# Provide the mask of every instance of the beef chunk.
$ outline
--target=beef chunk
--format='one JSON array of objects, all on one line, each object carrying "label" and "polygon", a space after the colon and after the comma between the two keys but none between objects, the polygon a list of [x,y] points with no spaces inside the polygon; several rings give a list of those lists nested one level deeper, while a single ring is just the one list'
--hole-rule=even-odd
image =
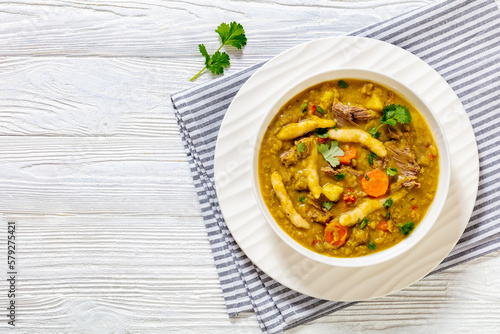
[{"label": "beef chunk", "polygon": [[392,157],[397,165],[399,170],[402,175],[412,177],[416,177],[420,171],[420,167],[416,161],[414,154],[411,151],[409,147],[407,147],[403,150],[398,149],[395,145],[387,144],[386,147],[389,153]]},{"label": "beef chunk", "polygon": [[332,111],[336,120],[337,124],[340,126],[344,126],[349,125],[356,126],[358,121],[368,120],[368,119],[372,118],[372,115],[368,113],[366,109],[354,106],[345,105],[341,103],[337,102],[332,105]]},{"label": "beef chunk", "polygon": [[[312,138],[310,137],[306,137],[294,142],[296,144],[288,150],[282,153],[280,157],[280,161],[287,167],[296,164],[299,160],[308,156],[310,152],[311,148]],[[305,146],[305,150],[299,154],[297,147],[302,142]]]},{"label": "beef chunk", "polygon": [[343,173],[350,173],[355,176],[359,177],[363,175],[363,173],[349,166],[345,165],[340,165],[339,167],[335,168],[334,168],[329,165],[330,166],[323,167],[322,166],[321,171],[329,176],[333,177],[338,174]]}]

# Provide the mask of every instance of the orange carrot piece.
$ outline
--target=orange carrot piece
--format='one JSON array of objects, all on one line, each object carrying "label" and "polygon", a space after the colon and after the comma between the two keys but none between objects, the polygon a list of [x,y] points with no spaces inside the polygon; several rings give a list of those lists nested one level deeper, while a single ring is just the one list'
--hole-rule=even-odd
[{"label": "orange carrot piece", "polygon": [[325,228],[324,235],[326,243],[327,242],[336,247],[340,247],[345,244],[347,238],[348,232],[348,228],[337,223],[329,223]]},{"label": "orange carrot piece", "polygon": [[378,197],[383,195],[387,192],[389,184],[389,179],[385,172],[375,169],[365,174],[361,181],[361,185],[366,194],[373,197]]},{"label": "orange carrot piece", "polygon": [[338,156],[339,162],[342,164],[350,164],[352,159],[355,159],[357,156],[357,150],[355,146],[351,145],[346,145],[341,149],[344,151],[344,155],[342,156]]},{"label": "orange carrot piece", "polygon": [[389,225],[388,221],[383,221],[379,223],[376,227],[377,229],[387,232],[389,232]]}]

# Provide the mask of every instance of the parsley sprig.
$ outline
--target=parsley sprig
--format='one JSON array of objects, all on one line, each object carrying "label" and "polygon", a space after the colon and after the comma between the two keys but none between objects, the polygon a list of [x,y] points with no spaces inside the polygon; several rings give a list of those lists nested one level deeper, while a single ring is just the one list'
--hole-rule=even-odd
[{"label": "parsley sprig", "polygon": [[373,136],[371,137],[377,138],[380,136],[380,132],[378,132],[379,128],[386,124],[393,127],[397,125],[397,123],[403,124],[407,124],[411,122],[411,114],[406,106],[391,104],[383,108],[383,115],[380,120],[380,124],[378,127],[374,127],[370,128],[368,132]]},{"label": "parsley sprig", "polygon": [[389,212],[386,214],[386,218],[387,222],[389,219],[393,224],[394,225],[400,228],[400,232],[404,235],[406,236],[407,235],[414,229],[415,225],[416,224],[412,221],[410,221],[400,225],[401,224],[396,224],[391,218],[391,216]]},{"label": "parsley sprig", "polygon": [[338,156],[342,156],[345,154],[343,150],[338,147],[338,142],[334,140],[334,141],[331,142],[330,146],[326,143],[318,145],[317,146],[318,151],[322,154],[325,159],[326,160],[330,163],[332,167],[337,167],[340,163]]},{"label": "parsley sprig", "polygon": [[345,173],[339,173],[335,175],[335,178],[337,181],[341,181],[345,179]]},{"label": "parsley sprig", "polygon": [[297,152],[298,157],[301,157],[302,153],[306,150],[306,145],[304,143],[300,143],[297,145],[297,149],[298,153]]},{"label": "parsley sprig", "polygon": [[387,168],[386,173],[389,176],[395,176],[397,174],[398,170],[395,168]]},{"label": "parsley sprig", "polygon": [[195,80],[206,69],[210,70],[214,74],[222,74],[225,68],[230,66],[229,54],[220,51],[221,48],[226,45],[230,45],[240,49],[247,44],[247,40],[244,29],[241,24],[234,21],[229,24],[225,23],[221,23],[215,31],[219,34],[222,44],[212,56],[209,55],[203,43],[198,45],[200,53],[205,57],[205,67],[192,78],[189,80],[191,81]]},{"label": "parsley sprig", "polygon": [[402,225],[396,225],[400,227],[400,230],[403,235],[407,235],[412,231],[414,227],[414,222],[412,221],[408,221],[410,222],[405,223]]},{"label": "parsley sprig", "polygon": [[326,201],[322,203],[322,207],[326,209],[326,210],[330,210],[335,204],[335,202],[330,201]]},{"label": "parsley sprig", "polygon": [[299,200],[303,205],[307,200],[307,198],[302,195],[304,194],[300,194],[299,199]]},{"label": "parsley sprig", "polygon": [[327,138],[329,137],[328,130],[330,129],[326,128],[318,128],[316,129],[315,130],[315,135],[320,138]]}]

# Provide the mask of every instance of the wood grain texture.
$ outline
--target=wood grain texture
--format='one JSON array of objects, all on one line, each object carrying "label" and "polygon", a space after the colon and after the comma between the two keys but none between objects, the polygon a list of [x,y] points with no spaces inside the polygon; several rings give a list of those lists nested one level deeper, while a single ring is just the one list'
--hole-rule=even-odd
[{"label": "wood grain texture", "polygon": [[28,137],[0,136],[0,155],[2,159],[2,173],[0,177],[1,190],[4,195],[0,203],[1,213],[72,215],[100,214],[115,215],[170,215],[174,217],[199,215],[199,208],[183,148],[177,133],[160,138],[92,137]]},{"label": "wood grain texture", "polygon": [[[194,84],[186,81],[204,65],[196,44],[203,43],[213,51],[219,42],[213,30],[220,22],[236,20],[244,24],[249,42],[242,52],[230,48],[232,65],[226,73],[230,74],[267,59],[302,42],[347,32],[354,26],[361,27],[435,1],[357,0],[251,1],[151,0],[134,1],[8,0],[0,3],[0,158],[2,169],[0,176],[0,210],[4,221],[15,220],[18,225],[19,268],[17,333],[27,334],[44,333],[260,333],[255,316],[250,312],[233,319],[228,318],[185,155],[168,95],[199,83],[215,78],[206,72]],[[292,333],[334,332],[339,333],[497,333],[500,322],[500,251],[423,279],[404,290],[383,298],[363,302],[288,331]],[[0,286],[0,305],[6,305],[6,280]],[[6,245],[6,227],[0,224],[0,243]],[[6,272],[6,261],[0,261],[0,275]],[[1,332],[6,331],[6,321],[0,321]]]},{"label": "wood grain texture", "polygon": [[[227,319],[218,281],[200,217],[123,217],[96,215],[79,216],[33,215],[16,215],[18,229],[19,259],[20,266],[18,288],[19,333],[99,333],[158,333],[173,332],[200,333],[259,332],[253,314],[245,314],[236,319]],[[420,333],[440,329],[444,332],[493,332],[500,324],[500,278],[496,269],[500,264],[500,256],[498,252],[428,277],[399,292],[386,297],[360,303],[292,330],[291,333],[311,333],[334,330],[339,333],[365,332]],[[5,228],[0,231],[5,237]]]},{"label": "wood grain texture", "polygon": [[329,22],[340,20],[351,20],[350,24],[332,26],[336,34],[348,32],[354,21],[359,20],[360,27],[392,16],[401,12],[401,6],[407,11],[432,2],[432,0],[400,1],[393,0],[371,1],[354,0],[346,1],[297,0],[287,1],[230,1],[218,0],[170,1],[152,0],[123,2],[118,0],[92,1],[51,0],[34,5],[28,0],[5,1],[0,4],[0,22],[5,22],[0,29],[1,41],[0,56],[36,55],[41,56],[63,55],[68,56],[121,56],[174,58],[199,57],[197,43],[207,43],[208,48],[218,48],[218,38],[214,30],[220,22],[236,20],[246,27],[249,43],[244,52],[246,58],[252,54],[267,55],[276,53],[310,39],[329,36],[331,32],[325,29]]}]

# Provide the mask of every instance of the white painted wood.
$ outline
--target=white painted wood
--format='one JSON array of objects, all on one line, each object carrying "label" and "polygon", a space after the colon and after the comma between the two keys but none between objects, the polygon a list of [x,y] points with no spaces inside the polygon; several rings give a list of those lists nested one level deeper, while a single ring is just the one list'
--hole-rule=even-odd
[{"label": "white painted wood", "polygon": [[[6,0],[0,3],[0,206],[3,220],[17,220],[19,268],[17,333],[260,333],[255,316],[249,312],[235,319],[228,319],[188,167],[168,94],[214,78],[206,72],[194,84],[186,81],[201,68],[203,60],[197,50],[197,43],[204,43],[210,51],[218,47],[217,35],[213,31],[220,22],[238,20],[246,29],[249,42],[243,51],[230,50],[232,65],[227,74],[265,60],[298,43],[349,31],[349,25],[336,24],[329,29],[324,28],[340,19],[362,26],[433,1],[389,0],[221,1],[182,0],[98,1],[50,0],[42,2]],[[363,302],[294,329],[289,333],[352,332],[383,333],[496,333],[500,321],[500,251],[423,279],[402,291],[383,298]],[[6,282],[0,284],[0,305],[6,305]],[[6,229],[3,223],[0,228],[1,246],[6,244]],[[6,322],[0,310],[0,331],[6,331]],[[6,272],[6,260],[0,260],[0,277]],[[0,257],[4,259],[5,250],[0,250]]]}]

